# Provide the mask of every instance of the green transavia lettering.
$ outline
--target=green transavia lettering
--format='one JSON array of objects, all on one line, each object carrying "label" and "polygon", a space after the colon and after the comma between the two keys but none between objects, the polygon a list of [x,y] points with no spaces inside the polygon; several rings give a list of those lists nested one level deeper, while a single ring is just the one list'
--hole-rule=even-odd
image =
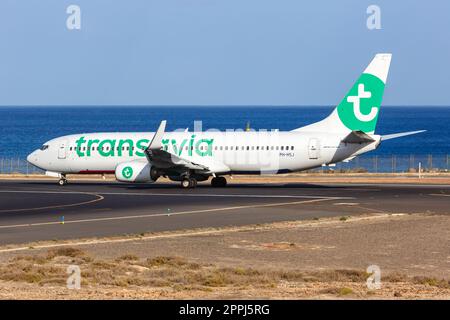
[{"label": "green transavia lettering", "polygon": [[[145,155],[144,151],[150,142],[150,139],[141,139],[136,141],[132,139],[103,139],[105,140],[94,139],[86,140],[84,136],[81,136],[76,142],[76,154],[80,157],[90,157],[95,154],[97,154],[103,157],[110,157],[135,156],[144,157]],[[196,135],[191,135],[191,137],[184,139],[180,142],[173,138],[169,139],[162,139],[162,145],[164,150],[179,156],[190,156],[197,155],[202,157],[207,156],[212,156],[213,144],[214,139],[196,139]]]}]

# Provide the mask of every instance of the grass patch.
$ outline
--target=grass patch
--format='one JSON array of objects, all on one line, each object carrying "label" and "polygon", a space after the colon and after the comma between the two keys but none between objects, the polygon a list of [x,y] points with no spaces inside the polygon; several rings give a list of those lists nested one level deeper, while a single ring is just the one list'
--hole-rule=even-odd
[{"label": "grass patch", "polygon": [[133,254],[125,254],[127,255],[123,255],[115,259],[117,262],[124,261],[135,261],[139,260],[139,257]]},{"label": "grass patch", "polygon": [[340,296],[344,296],[348,295],[353,294],[353,290],[352,289],[347,287],[342,287],[344,288],[340,288],[338,294]]},{"label": "grass patch", "polygon": [[[275,288],[279,285],[286,282],[295,287],[298,283],[315,282],[327,287],[320,292],[337,296],[344,296],[352,294],[353,290],[347,287],[349,283],[357,283],[364,284],[368,276],[365,271],[344,269],[315,271],[259,269],[242,267],[224,267],[203,263],[193,263],[181,257],[160,256],[143,259],[131,254],[123,255],[114,259],[95,260],[86,255],[83,251],[71,248],[62,248],[48,251],[47,254],[18,256],[12,259],[7,263],[0,264],[0,280],[24,282],[48,286],[65,286],[67,278],[66,270],[69,264],[78,264],[81,270],[82,285],[101,286],[108,286],[122,288],[131,286],[153,288],[170,288],[176,291],[187,291],[198,290],[208,292],[217,288],[232,288],[236,290],[255,288]],[[449,281],[426,277],[407,278],[404,274],[393,273],[382,279],[387,282],[409,282],[443,288],[449,288]]]},{"label": "grass patch", "polygon": [[413,278],[413,282],[417,284],[419,284],[431,286],[445,289],[449,289],[450,287],[450,280],[440,279],[438,279],[430,277],[419,277],[417,276]]}]

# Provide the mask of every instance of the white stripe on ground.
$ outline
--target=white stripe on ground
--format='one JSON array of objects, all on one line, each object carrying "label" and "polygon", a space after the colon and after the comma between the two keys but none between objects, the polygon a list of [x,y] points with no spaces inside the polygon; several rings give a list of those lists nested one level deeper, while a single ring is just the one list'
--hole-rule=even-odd
[{"label": "white stripe on ground", "polygon": [[0,213],[13,212],[34,211],[38,210],[51,209],[70,207],[79,206],[94,203],[102,200],[105,198],[102,196],[97,194],[85,193],[80,193],[80,194],[92,196],[96,197],[96,199],[91,200],[87,201],[74,203],[70,204],[58,205],[39,207],[27,208],[12,209],[8,209],[0,210]]},{"label": "white stripe on ground", "polygon": [[[244,198],[292,198],[321,199],[325,198],[338,200],[339,199],[356,199],[353,197],[345,197],[327,196],[305,195],[283,195],[243,194],[222,194],[188,193],[184,194],[180,193],[175,194],[169,193],[148,193],[126,192],[95,192],[96,195],[113,195],[136,196],[163,196],[186,197],[228,197],[237,198],[235,197]],[[49,194],[91,194],[86,192],[68,191],[54,191],[22,190],[0,190],[0,193],[26,193]]]},{"label": "white stripe on ground", "polygon": [[[192,236],[196,236],[217,234],[221,234],[229,232],[264,230],[266,226],[253,226],[249,227],[237,227],[230,229],[230,228],[215,230],[210,230],[202,231],[165,234],[137,237],[113,239],[98,239],[83,241],[54,244],[48,244],[0,249],[0,253],[17,252],[31,250],[48,249],[58,247],[93,245],[115,243],[120,243],[137,241],[155,240],[169,238],[176,238]],[[397,214],[393,214],[385,215],[387,214],[372,215],[368,217],[352,217],[352,219],[347,221],[353,222],[377,219],[396,216],[409,216],[408,214],[401,213]],[[336,222],[338,220],[329,220],[331,221],[319,222],[309,222],[304,225],[305,227],[315,224],[331,224]]]},{"label": "white stripe on ground", "polygon": [[[316,199],[300,201],[287,202],[266,204],[256,205],[248,205],[228,207],[207,209],[186,211],[166,213],[140,215],[128,216],[106,217],[102,218],[82,219],[78,220],[68,220],[64,221],[64,224],[73,224],[80,223],[97,222],[119,220],[126,220],[148,218],[167,216],[183,215],[192,214],[214,212],[227,211],[243,209],[247,209],[267,207],[271,207],[302,204],[318,202],[323,201],[336,200],[331,198],[324,198],[320,199]],[[0,225],[0,229],[19,228],[63,224],[59,221],[52,221],[50,222],[42,222],[26,224],[6,225]]]}]

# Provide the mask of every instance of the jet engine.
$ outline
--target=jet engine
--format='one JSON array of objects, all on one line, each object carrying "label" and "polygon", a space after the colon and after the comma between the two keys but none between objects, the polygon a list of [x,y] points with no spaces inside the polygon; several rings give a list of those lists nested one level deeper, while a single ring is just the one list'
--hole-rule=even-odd
[{"label": "jet engine", "polygon": [[118,181],[125,182],[139,182],[144,183],[155,182],[159,177],[158,170],[146,161],[131,161],[127,162],[121,163],[115,168],[115,176]]}]

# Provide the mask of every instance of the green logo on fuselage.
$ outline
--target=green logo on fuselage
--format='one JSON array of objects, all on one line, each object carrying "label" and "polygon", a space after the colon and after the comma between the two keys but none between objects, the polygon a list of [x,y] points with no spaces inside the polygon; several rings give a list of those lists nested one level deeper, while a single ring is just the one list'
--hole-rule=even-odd
[{"label": "green logo on fuselage", "polygon": [[[145,155],[144,151],[150,142],[150,139],[141,139],[136,141],[132,139],[105,139],[101,140],[97,139],[92,139],[86,140],[84,136],[81,136],[76,142],[76,146],[75,150],[79,158],[80,157],[90,157],[96,153],[103,157],[120,157],[126,155],[144,157]],[[176,138],[164,139],[162,141],[163,150],[167,151],[179,156],[190,156],[197,155],[202,157],[205,156],[212,156],[213,144],[214,139],[197,139],[195,134],[189,138],[185,138],[178,142]]]},{"label": "green logo on fuselage", "polygon": [[133,173],[133,169],[131,167],[127,166],[128,167],[123,168],[122,173],[123,177],[127,179],[130,179],[132,177]]}]

